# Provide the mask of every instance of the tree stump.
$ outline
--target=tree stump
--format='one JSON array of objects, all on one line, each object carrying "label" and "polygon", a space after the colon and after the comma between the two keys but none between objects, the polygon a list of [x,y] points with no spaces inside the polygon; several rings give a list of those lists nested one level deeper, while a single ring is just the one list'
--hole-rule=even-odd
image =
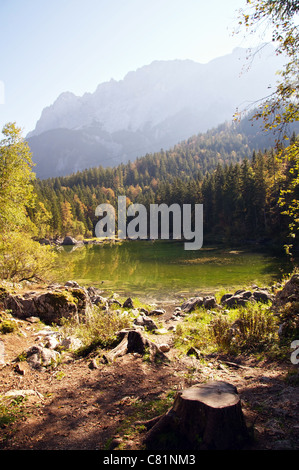
[{"label": "tree stump", "polygon": [[236,389],[233,385],[219,381],[212,381],[205,384],[198,384],[176,394],[172,408],[160,418],[148,432],[145,438],[145,443],[148,449],[167,450],[177,449],[182,450],[197,450],[208,449],[227,450],[240,448],[249,440],[249,435],[242,412],[240,398]]},{"label": "tree stump", "polygon": [[117,358],[129,353],[137,353],[143,356],[147,353],[149,354],[149,358],[153,363],[156,359],[165,360],[166,362],[167,358],[162,351],[160,351],[157,345],[143,336],[141,332],[133,329],[134,330],[122,330],[119,334],[119,338],[121,341],[116,347],[102,356],[102,361],[106,363],[112,362]]}]

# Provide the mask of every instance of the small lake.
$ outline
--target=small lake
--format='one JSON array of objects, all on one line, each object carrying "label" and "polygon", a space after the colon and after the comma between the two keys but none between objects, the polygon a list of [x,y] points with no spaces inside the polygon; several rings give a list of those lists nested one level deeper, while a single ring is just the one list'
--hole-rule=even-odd
[{"label": "small lake", "polygon": [[97,245],[85,245],[81,247],[59,247],[59,264],[63,267],[59,272],[59,281],[76,280],[80,285],[100,287],[106,294],[115,292],[123,296],[129,296],[155,300],[178,298],[210,293],[225,289],[231,290],[255,284],[261,287],[280,279],[284,273],[288,271],[289,266],[278,256],[260,251],[208,246],[196,251],[186,251],[182,242],[156,241],[126,241]]}]

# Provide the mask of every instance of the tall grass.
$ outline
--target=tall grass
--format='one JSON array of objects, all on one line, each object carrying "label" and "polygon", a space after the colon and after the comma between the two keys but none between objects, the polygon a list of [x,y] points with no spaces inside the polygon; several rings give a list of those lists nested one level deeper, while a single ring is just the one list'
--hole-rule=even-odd
[{"label": "tall grass", "polygon": [[63,327],[65,331],[65,335],[74,335],[81,340],[84,346],[79,352],[83,353],[85,351],[87,352],[98,346],[102,348],[109,348],[113,346],[116,340],[118,331],[127,328],[131,325],[131,318],[129,314],[125,314],[121,309],[117,310],[112,310],[106,311],[94,305],[92,312],[85,323],[78,324],[73,322],[67,321],[64,323]]},{"label": "tall grass", "polygon": [[265,351],[278,342],[278,330],[277,319],[272,312],[269,306],[264,304],[256,303],[240,308],[232,309],[226,314],[221,313],[213,314],[207,311],[200,309],[189,316],[186,319],[176,330],[176,345],[185,351],[193,346],[201,350],[205,353],[214,352],[221,352],[236,355],[240,353],[252,353]]}]

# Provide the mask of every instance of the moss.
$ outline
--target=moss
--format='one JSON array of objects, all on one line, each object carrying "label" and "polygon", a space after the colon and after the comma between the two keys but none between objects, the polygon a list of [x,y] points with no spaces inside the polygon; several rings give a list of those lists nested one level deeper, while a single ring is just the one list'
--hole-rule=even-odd
[{"label": "moss", "polygon": [[73,302],[78,303],[80,302],[85,303],[86,301],[86,295],[83,289],[81,288],[72,288],[74,289],[70,289],[68,292],[71,296],[73,300]]},{"label": "moss", "polygon": [[7,320],[5,320],[0,323],[0,333],[4,334],[11,333],[18,329],[17,324],[12,320],[13,321]]},{"label": "moss", "polygon": [[74,304],[76,305],[78,301],[69,291],[65,290],[61,291],[58,291],[50,292],[46,294],[47,301],[52,305],[55,310],[64,307],[70,303]]}]

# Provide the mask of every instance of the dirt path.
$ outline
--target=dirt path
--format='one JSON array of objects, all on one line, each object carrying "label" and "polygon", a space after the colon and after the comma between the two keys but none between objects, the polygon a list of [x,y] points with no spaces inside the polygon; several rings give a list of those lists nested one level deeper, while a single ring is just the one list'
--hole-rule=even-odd
[{"label": "dirt path", "polygon": [[[212,379],[225,381],[235,385],[242,399],[242,406],[247,423],[254,426],[255,440],[249,449],[299,449],[298,405],[299,401],[298,387],[286,380],[291,364],[264,363],[238,357],[238,364],[220,357],[202,361],[186,356],[182,357],[173,347],[167,354],[169,362],[158,364],[152,364],[136,354],[128,354],[119,358],[111,365],[102,364],[96,369],[90,368],[90,357],[78,359],[65,355],[63,361],[54,369],[39,371],[34,370],[25,362],[19,363],[22,370],[17,371],[14,359],[31,345],[36,339],[37,326],[23,320],[19,325],[19,332],[1,335],[0,339],[5,343],[6,365],[0,371],[0,395],[12,390],[35,390],[39,395],[28,396],[22,403],[21,408],[26,413],[23,417],[10,424],[0,426],[0,450],[99,450],[110,449],[141,450],[144,432],[134,425],[138,420],[151,418],[155,404],[167,402],[170,394],[194,384]],[[165,342],[166,337],[157,335],[157,341]]]}]

